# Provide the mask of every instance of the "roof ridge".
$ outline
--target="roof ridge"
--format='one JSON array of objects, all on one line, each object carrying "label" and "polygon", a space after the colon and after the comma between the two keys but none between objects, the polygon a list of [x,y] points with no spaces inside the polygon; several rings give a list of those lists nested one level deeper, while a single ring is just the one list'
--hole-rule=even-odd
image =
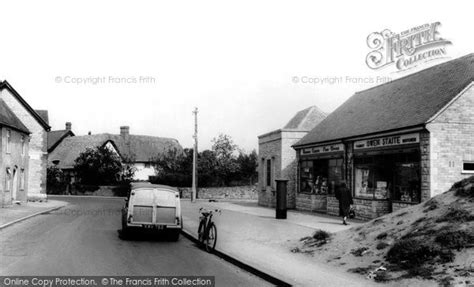
[{"label": "roof ridge", "polygon": [[431,71],[431,70],[448,64],[452,64],[452,62],[461,60],[462,59],[472,57],[474,56],[474,53],[470,53],[463,56],[443,62],[418,71],[404,76],[372,87],[363,90],[357,91],[353,94],[358,94],[367,91],[387,85],[398,81],[403,80],[409,77],[414,76],[418,74],[425,73]]}]

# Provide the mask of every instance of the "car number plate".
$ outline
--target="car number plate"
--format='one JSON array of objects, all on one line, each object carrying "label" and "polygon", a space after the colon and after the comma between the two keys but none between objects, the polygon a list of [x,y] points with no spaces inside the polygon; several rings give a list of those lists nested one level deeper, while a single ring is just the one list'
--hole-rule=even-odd
[{"label": "car number plate", "polygon": [[160,230],[164,229],[164,226],[162,225],[143,225],[144,228],[149,229],[155,229]]}]

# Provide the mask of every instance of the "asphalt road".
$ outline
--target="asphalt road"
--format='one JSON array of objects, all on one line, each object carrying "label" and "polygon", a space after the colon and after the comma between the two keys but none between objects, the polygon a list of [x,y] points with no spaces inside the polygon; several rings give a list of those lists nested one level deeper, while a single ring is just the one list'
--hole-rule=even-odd
[{"label": "asphalt road", "polygon": [[198,248],[190,241],[181,235],[179,242],[169,242],[156,237],[141,236],[127,240],[119,239],[117,230],[120,229],[121,208],[123,204],[123,199],[88,198],[60,198],[70,203],[68,206],[53,212],[35,217],[0,230],[0,275],[44,275],[57,276],[61,275],[100,276],[131,276],[136,275],[157,276],[204,275],[216,277],[216,286],[272,286],[269,283],[225,261]]}]

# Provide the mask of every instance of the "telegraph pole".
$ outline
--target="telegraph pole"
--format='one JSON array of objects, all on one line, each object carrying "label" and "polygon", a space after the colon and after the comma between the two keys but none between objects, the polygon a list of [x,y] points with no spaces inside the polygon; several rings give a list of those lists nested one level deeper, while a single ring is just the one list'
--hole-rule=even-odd
[{"label": "telegraph pole", "polygon": [[195,203],[197,196],[197,165],[198,145],[198,126],[197,119],[198,109],[196,106],[193,112],[195,124],[195,132],[193,137],[194,139],[193,160],[192,191],[192,196],[191,201]]}]

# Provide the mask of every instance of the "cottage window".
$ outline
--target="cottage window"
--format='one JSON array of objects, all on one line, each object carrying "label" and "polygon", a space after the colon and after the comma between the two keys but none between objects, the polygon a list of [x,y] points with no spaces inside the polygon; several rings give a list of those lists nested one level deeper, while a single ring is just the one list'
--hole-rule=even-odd
[{"label": "cottage window", "polygon": [[25,174],[24,169],[21,169],[20,172],[20,190],[24,190],[25,188]]},{"label": "cottage window", "polygon": [[23,157],[26,153],[26,141],[24,136],[22,136],[21,139],[21,155],[23,155]]},{"label": "cottage window", "polygon": [[463,163],[463,171],[461,172],[466,173],[474,173],[474,161],[466,161],[464,162]]},{"label": "cottage window", "polygon": [[11,135],[11,131],[10,130],[6,130],[6,153],[10,153]]},{"label": "cottage window", "polygon": [[4,190],[5,192],[9,192],[11,188],[11,170],[10,168],[6,168],[6,175],[5,186]]},{"label": "cottage window", "polygon": [[272,186],[272,164],[271,159],[267,159],[266,162],[266,186]]}]

